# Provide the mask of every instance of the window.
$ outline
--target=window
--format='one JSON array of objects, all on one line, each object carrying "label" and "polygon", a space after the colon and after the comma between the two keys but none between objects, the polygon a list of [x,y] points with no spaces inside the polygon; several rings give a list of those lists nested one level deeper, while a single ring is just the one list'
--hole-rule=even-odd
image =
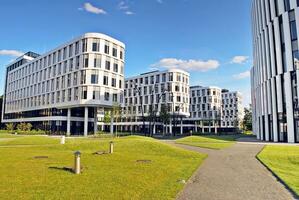
[{"label": "window", "polygon": [[289,11],[290,9],[290,0],[284,0],[285,10],[285,11]]},{"label": "window", "polygon": [[104,51],[105,54],[109,54],[109,46],[107,42],[106,42],[105,46]]},{"label": "window", "polygon": [[117,94],[113,94],[113,102],[117,102]]},{"label": "window", "polygon": [[98,84],[98,74],[91,74],[91,84]]},{"label": "window", "polygon": [[93,99],[96,100],[100,100],[100,87],[93,87]]},{"label": "window", "polygon": [[108,85],[108,76],[104,76],[103,79],[103,85],[109,86]]},{"label": "window", "polygon": [[122,88],[122,82],[123,81],[119,80],[119,88]]},{"label": "window", "polygon": [[73,53],[73,45],[71,45],[73,44],[69,45],[69,57],[71,57]]},{"label": "window", "polygon": [[104,96],[105,101],[109,101],[109,92],[106,92],[105,91]]},{"label": "window", "polygon": [[110,61],[106,60],[105,64],[105,68],[106,70],[110,70]]},{"label": "window", "polygon": [[74,100],[78,100],[79,99],[78,96],[78,87],[75,87],[74,90]]},{"label": "window", "polygon": [[88,54],[85,54],[83,58],[83,62],[84,64],[83,63],[84,68],[88,68]]},{"label": "window", "polygon": [[100,50],[100,40],[98,39],[93,39],[92,47],[92,51],[97,52],[101,51]]},{"label": "window", "polygon": [[70,59],[69,62],[69,71],[71,72],[73,69],[73,59]]},{"label": "window", "polygon": [[77,55],[79,52],[79,42],[76,42],[75,45],[75,54]]},{"label": "window", "polygon": [[87,87],[82,87],[82,90],[81,99],[87,99]]},{"label": "window", "polygon": [[72,94],[72,90],[70,89],[68,89],[68,101],[71,101]]},{"label": "window", "polygon": [[65,47],[63,50],[63,60],[66,59],[67,52],[67,48]]},{"label": "window", "polygon": [[85,84],[86,82],[86,71],[81,71],[81,84]]},{"label": "window", "polygon": [[173,73],[171,73],[173,72],[169,73],[169,81],[173,81]]},{"label": "window", "polygon": [[68,74],[67,77],[67,87],[70,87],[71,85],[71,74]]},{"label": "window", "polygon": [[120,53],[120,59],[123,59],[123,50],[121,50]]},{"label": "window", "polygon": [[117,73],[118,73],[118,64],[116,63],[114,63],[113,67],[113,71]]},{"label": "window", "polygon": [[77,72],[74,72],[73,77],[73,84],[74,86],[77,85],[78,81],[77,83]]},{"label": "window", "polygon": [[86,52],[87,50],[87,39],[83,39],[82,42],[82,52]]},{"label": "window", "polygon": [[76,62],[75,60],[76,64],[76,69],[79,69],[80,61],[79,57],[80,58],[78,55],[76,58]]},{"label": "window", "polygon": [[112,77],[111,82],[112,87],[116,87],[116,80],[117,79],[113,78]]},{"label": "window", "polygon": [[117,57],[117,50],[114,46],[113,49],[112,55],[115,57]]},{"label": "window", "polygon": [[94,67],[97,68],[101,68],[101,56],[99,55],[95,55],[94,60]]}]

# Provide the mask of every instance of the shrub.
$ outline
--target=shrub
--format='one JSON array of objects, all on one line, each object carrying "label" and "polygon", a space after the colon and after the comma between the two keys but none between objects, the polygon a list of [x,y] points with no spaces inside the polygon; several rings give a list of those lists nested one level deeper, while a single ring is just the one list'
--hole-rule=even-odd
[{"label": "shrub", "polygon": [[7,123],[6,126],[6,130],[10,132],[12,132],[13,131],[15,126],[14,125],[13,123]]}]

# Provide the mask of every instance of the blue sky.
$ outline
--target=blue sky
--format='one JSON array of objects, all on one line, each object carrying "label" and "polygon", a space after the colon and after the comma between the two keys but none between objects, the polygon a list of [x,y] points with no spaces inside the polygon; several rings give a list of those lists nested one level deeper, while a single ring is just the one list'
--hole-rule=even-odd
[{"label": "blue sky", "polygon": [[1,84],[0,93],[3,93],[5,73],[4,75],[5,66],[21,52],[32,51],[39,53],[43,53],[65,42],[86,32],[102,32],[122,41],[126,44],[126,76],[136,75],[154,69],[181,68],[191,72],[191,85],[216,86],[242,92],[244,96],[244,105],[250,104],[250,87],[249,70],[252,64],[252,46],[250,20],[250,14],[251,0],[111,0],[50,0],[1,0],[0,5],[0,66],[3,73],[0,77]]}]

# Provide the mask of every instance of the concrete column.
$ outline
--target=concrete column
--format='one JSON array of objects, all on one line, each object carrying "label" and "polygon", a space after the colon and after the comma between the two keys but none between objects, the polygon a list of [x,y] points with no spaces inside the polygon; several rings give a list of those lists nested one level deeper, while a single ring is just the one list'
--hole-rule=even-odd
[{"label": "concrete column", "polygon": [[294,112],[293,108],[292,89],[290,72],[284,74],[285,84],[284,83],[285,91],[286,107],[287,125],[287,133],[288,143],[295,143],[295,139],[294,122],[294,116],[293,112]]},{"label": "concrete column", "polygon": [[180,130],[180,134],[183,135],[183,120],[181,118]]},{"label": "concrete column", "polygon": [[198,131],[198,126],[196,121],[195,126],[195,133],[199,132]]},{"label": "concrete column", "polygon": [[153,133],[155,136],[156,132],[156,124],[154,124],[153,129]]},{"label": "concrete column", "polygon": [[97,107],[95,107],[94,110],[94,133],[95,135],[98,131],[98,127],[97,123],[98,123],[97,111]]},{"label": "concrete column", "polygon": [[171,135],[172,133],[172,118],[170,118],[169,131]]},{"label": "concrete column", "polygon": [[114,129],[114,118],[113,113],[111,113],[111,117],[110,128],[110,133],[113,134],[114,132],[113,127]]},{"label": "concrete column", "polygon": [[85,107],[84,110],[84,136],[87,137],[88,135],[88,107]]},{"label": "concrete column", "polygon": [[67,110],[67,136],[70,136],[71,134],[70,130],[71,122],[70,120],[71,116],[71,110],[69,107]]},{"label": "concrete column", "polygon": [[205,133],[204,126],[204,124],[202,120],[201,123],[202,133]]}]

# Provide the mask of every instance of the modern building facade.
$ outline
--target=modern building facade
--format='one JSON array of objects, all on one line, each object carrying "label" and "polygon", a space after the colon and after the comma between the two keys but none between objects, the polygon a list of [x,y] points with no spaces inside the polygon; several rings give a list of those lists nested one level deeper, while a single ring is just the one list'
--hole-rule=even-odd
[{"label": "modern building facade", "polygon": [[221,94],[222,98],[222,105],[221,124],[222,122],[221,126],[222,128],[231,129],[233,132],[233,129],[240,128],[242,124],[242,121],[244,117],[244,110],[241,93],[240,93],[236,91],[230,92],[229,90],[223,89]]},{"label": "modern building facade", "polygon": [[221,89],[217,87],[209,87],[195,86],[191,86],[190,89],[190,114],[191,116],[189,120],[193,122],[194,126],[194,131],[203,133],[208,132],[212,132],[217,133],[218,129],[221,125]]},{"label": "modern building facade", "polygon": [[175,125],[172,117],[177,117],[182,118],[189,117],[189,73],[182,70],[174,69],[164,71],[157,71],[141,74],[138,76],[127,78],[125,82],[124,99],[123,109],[125,118],[122,124],[125,131],[139,131],[144,128],[149,129],[150,123],[153,123],[150,119],[151,115],[157,116],[158,121],[155,120],[153,130],[154,134],[157,132],[163,132],[165,123],[161,118],[161,112],[170,114],[167,127],[167,132],[172,132]]},{"label": "modern building facade", "polygon": [[299,14],[299,2],[296,0],[253,0],[252,9],[252,19],[253,41],[254,50],[253,54],[254,58],[253,68],[251,70],[252,98],[253,116],[253,129],[258,139],[277,142],[291,142],[289,143],[299,142],[299,113],[298,100],[299,62],[298,40]]},{"label": "modern building facade", "polygon": [[125,53],[125,45],[121,42],[113,38],[103,34],[97,33],[87,33],[50,51],[42,55],[29,52],[18,58],[8,66],[7,66],[2,118],[5,123],[31,122],[34,128],[38,128],[54,132],[70,134],[82,134],[86,135],[90,132],[97,131],[98,114],[99,110],[112,107],[116,103],[121,104],[123,97]]}]

